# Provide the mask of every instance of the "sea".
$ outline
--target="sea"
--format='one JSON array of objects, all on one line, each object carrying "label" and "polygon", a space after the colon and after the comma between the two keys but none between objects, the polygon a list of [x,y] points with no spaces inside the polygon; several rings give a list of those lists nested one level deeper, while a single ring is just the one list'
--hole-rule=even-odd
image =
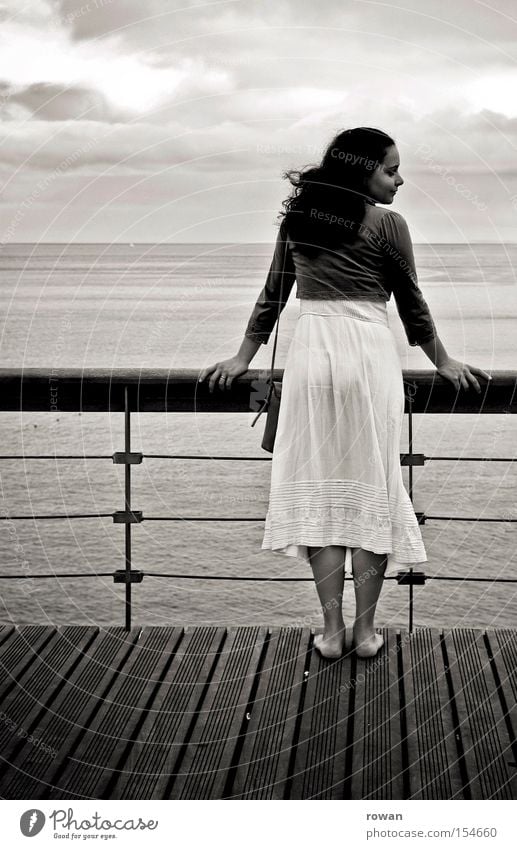
[{"label": "sea", "polygon": [[[272,244],[7,244],[0,247],[1,368],[204,368],[237,352],[251,311],[266,278],[272,255]],[[132,450],[153,454],[196,454],[196,459],[146,459],[132,470],[133,509],[168,521],[146,520],[132,529],[133,568],[182,577],[147,577],[133,588],[133,623],[144,625],[274,625],[319,627],[322,619],[313,582],[274,583],[205,580],[210,576],[311,577],[304,561],[261,549],[270,475],[270,457],[260,447],[264,417],[252,428],[253,413],[132,415]],[[125,590],[108,576],[124,566],[124,528],[108,518],[32,519],[39,514],[111,513],[124,505],[123,467],[112,464],[112,452],[123,449],[123,414],[1,412],[0,620],[4,623],[123,625]],[[517,477],[517,415],[426,414],[414,416],[414,450],[430,458],[414,471],[414,508],[432,517],[421,527],[429,562],[418,566],[430,579],[414,589],[414,626],[478,628],[515,628],[517,615],[517,521]],[[419,283],[449,355],[490,372],[517,368],[517,242],[414,245]],[[387,580],[377,607],[376,625],[405,628],[408,624],[408,588]],[[419,347],[409,347],[392,297],[387,311],[404,370],[434,368]],[[299,304],[294,287],[281,318],[276,365],[282,368],[298,315]],[[346,581],[344,605],[346,622],[353,622],[354,596],[352,582]],[[261,347],[250,367],[268,368],[272,344]],[[81,454],[79,459],[36,460],[27,454]],[[494,457],[497,463],[442,458]],[[400,451],[407,450],[407,420],[405,416]],[[230,454],[243,460],[218,460],[216,456]],[[495,583],[496,578],[512,578],[516,583]],[[27,574],[57,576],[28,580]],[[444,579],[489,578],[486,582]],[[503,522],[477,521],[484,518],[503,518]],[[24,455],[26,459],[5,459],[6,455]]]}]

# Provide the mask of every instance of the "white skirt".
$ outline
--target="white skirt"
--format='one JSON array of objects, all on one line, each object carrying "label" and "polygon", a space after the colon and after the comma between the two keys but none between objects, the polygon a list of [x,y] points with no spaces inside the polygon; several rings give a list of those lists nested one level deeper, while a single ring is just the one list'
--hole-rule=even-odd
[{"label": "white skirt", "polygon": [[271,466],[271,486],[262,547],[309,562],[308,546],[340,545],[346,547],[345,572],[352,575],[351,548],[357,547],[388,556],[385,575],[394,574],[406,565],[426,562],[427,558],[419,525],[403,481],[400,460],[400,440],[404,409],[404,392],[401,361],[388,322],[386,301],[341,299],[336,300],[300,299],[300,311],[285,362],[279,417]]}]

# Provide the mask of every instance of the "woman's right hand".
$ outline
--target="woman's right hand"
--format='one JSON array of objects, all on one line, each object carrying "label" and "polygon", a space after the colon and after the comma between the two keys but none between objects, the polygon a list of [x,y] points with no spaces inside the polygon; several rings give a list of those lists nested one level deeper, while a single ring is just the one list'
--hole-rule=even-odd
[{"label": "woman's right hand", "polygon": [[441,365],[436,367],[437,372],[452,383],[458,392],[462,386],[466,390],[470,389],[469,382],[479,394],[482,391],[475,374],[489,381],[492,379],[491,375],[479,367],[472,366],[450,357],[448,357]]},{"label": "woman's right hand", "polygon": [[221,361],[209,366],[202,371],[198,379],[199,383],[205,380],[208,375],[212,375],[209,381],[209,391],[212,392],[216,383],[221,390],[230,389],[233,379],[248,371],[249,367],[249,363],[245,360],[235,356],[225,360]]}]

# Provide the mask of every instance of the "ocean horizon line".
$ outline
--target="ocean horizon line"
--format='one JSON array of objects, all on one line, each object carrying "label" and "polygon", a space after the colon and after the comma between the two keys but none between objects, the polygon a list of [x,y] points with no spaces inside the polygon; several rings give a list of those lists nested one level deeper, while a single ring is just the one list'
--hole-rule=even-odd
[{"label": "ocean horizon line", "polygon": [[[189,241],[185,242],[173,241],[162,241],[158,242],[146,241],[139,242],[131,241],[127,242],[109,241],[105,242],[101,241],[40,241],[34,242],[30,241],[2,243],[0,245],[0,249],[12,246],[43,245],[63,245],[67,246],[76,244],[79,245],[119,245],[123,246],[162,245],[225,245],[229,246],[236,245],[274,245],[274,240],[270,241],[232,241],[228,242],[224,241]],[[413,241],[413,245],[423,246],[436,245],[471,245],[475,244],[488,245],[517,245],[517,240],[511,241],[481,240],[474,239],[467,241],[431,241],[423,242]]]}]

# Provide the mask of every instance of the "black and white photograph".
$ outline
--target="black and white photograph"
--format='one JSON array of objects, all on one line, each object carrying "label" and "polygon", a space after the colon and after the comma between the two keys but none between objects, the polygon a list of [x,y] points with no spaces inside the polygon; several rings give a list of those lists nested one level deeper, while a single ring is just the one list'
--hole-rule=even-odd
[{"label": "black and white photograph", "polygon": [[[111,838],[118,845],[206,845],[200,834],[175,832],[174,819],[185,811],[210,835],[204,802],[338,801],[323,810],[355,821],[357,846],[406,840],[511,847],[510,804],[517,796],[517,7],[513,0],[321,0],[0,0],[0,429],[0,797],[11,846]],[[235,805],[239,833],[225,835],[228,848],[259,839],[270,811]],[[322,809],[274,806],[281,819],[313,822]],[[285,826],[276,839],[303,840]]]}]

